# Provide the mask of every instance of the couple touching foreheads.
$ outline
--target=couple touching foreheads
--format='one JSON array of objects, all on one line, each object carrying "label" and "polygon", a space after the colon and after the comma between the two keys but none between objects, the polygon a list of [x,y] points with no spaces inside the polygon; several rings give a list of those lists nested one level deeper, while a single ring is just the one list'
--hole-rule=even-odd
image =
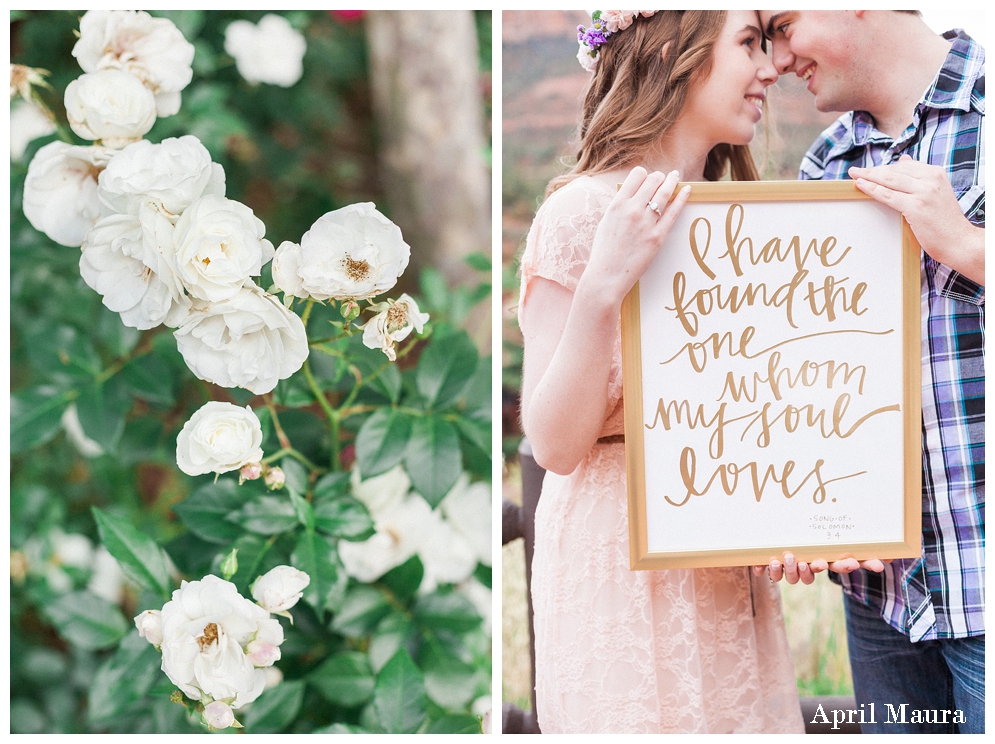
[{"label": "couple touching foreheads", "polygon": [[[576,166],[551,182],[529,234],[523,260],[519,319],[525,340],[521,417],[537,461],[548,470],[536,516],[532,585],[535,616],[538,720],[543,732],[801,732],[803,728],[776,580],[809,583],[820,570],[843,585],[856,703],[876,703],[876,723],[865,721],[864,731],[984,731],[984,49],[962,31],[934,34],[915,11],[601,11],[580,34],[579,60],[593,74],[583,107]],[[688,188],[673,194],[679,181],[759,178],[748,148],[762,115],[767,88],[782,74],[804,78],[818,110],[844,112],[814,143],[800,166],[801,179],[854,179],[858,189],[904,214],[921,245],[923,536],[919,559],[802,564],[788,555],[766,567],[629,571],[619,316],[621,301],[648,266],[687,199]],[[908,711],[905,724],[884,719],[885,705]]]}]

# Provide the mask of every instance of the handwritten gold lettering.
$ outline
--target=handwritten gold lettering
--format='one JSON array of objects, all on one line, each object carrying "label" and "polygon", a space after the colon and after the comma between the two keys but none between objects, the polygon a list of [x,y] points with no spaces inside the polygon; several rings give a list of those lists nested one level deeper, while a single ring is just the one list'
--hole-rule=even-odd
[{"label": "handwritten gold lettering", "polygon": [[723,494],[733,496],[739,486],[739,475],[749,474],[749,485],[756,503],[760,502],[769,483],[779,484],[781,493],[786,499],[794,498],[814,476],[816,482],[811,496],[814,503],[822,504],[826,497],[826,486],[832,483],[865,474],[865,470],[829,479],[824,478],[822,471],[825,461],[818,458],[808,473],[793,485],[789,482],[796,467],[795,460],[787,460],[780,468],[780,474],[776,465],[768,464],[760,474],[761,466],[756,460],[742,464],[732,463],[718,463],[704,484],[699,484],[697,469],[697,457],[693,448],[686,447],[682,450],[679,469],[685,492],[677,501],[666,494],[664,499],[672,505],[678,507],[685,505],[693,496],[702,496],[708,493],[718,480]]},{"label": "handwritten gold lettering", "polygon": [[778,413],[772,414],[772,402],[765,403],[745,428],[741,437],[742,442],[753,425],[759,422],[760,430],[755,441],[759,447],[767,447],[771,440],[772,427],[782,420],[785,432],[792,433],[803,425],[811,429],[817,427],[822,438],[827,439],[835,436],[841,439],[849,438],[861,426],[874,416],[889,412],[900,412],[900,404],[895,404],[877,408],[860,417],[850,427],[844,427],[843,422],[849,408],[851,397],[847,392],[837,398],[833,407],[831,424],[827,424],[826,417],[827,409],[810,404],[799,406],[788,404]]},{"label": "handwritten gold lettering", "polygon": [[724,449],[725,427],[730,424],[755,415],[756,411],[750,411],[742,416],[726,419],[726,403],[721,403],[710,418],[706,415],[704,404],[699,404],[693,411],[688,400],[666,402],[660,397],[652,423],[644,425],[646,429],[653,430],[660,422],[667,431],[678,425],[683,425],[692,430],[697,428],[714,429],[709,439],[709,452],[712,457],[721,457]]},{"label": "handwritten gold lettering", "polygon": [[842,385],[848,385],[853,377],[859,375],[857,382],[857,393],[862,394],[867,370],[862,364],[851,368],[848,363],[831,360],[817,362],[809,360],[803,360],[793,378],[790,369],[780,367],[781,353],[774,350],[768,358],[766,378],[756,371],[752,375],[752,388],[748,384],[746,375],[736,376],[733,371],[727,372],[723,388],[718,400],[722,400],[728,391],[733,401],[738,402],[743,398],[751,403],[756,402],[759,385],[768,385],[771,393],[777,400],[782,400],[782,387],[793,389],[799,385],[813,387],[824,381],[826,389],[832,389],[842,376]]}]

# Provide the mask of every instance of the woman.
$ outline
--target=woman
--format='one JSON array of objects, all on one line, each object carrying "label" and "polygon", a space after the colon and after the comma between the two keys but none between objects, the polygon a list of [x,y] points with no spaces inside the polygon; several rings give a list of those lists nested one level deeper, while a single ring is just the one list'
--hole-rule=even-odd
[{"label": "woman", "polygon": [[729,169],[735,179],[758,178],[746,145],[753,139],[767,88],[778,77],[764,51],[758,18],[753,11],[605,11],[595,27],[582,32],[581,61],[595,70],[584,107],[578,163],[569,174],[553,181],[530,231],[522,264],[522,290],[519,311],[525,342],[522,421],[538,462],[548,470],[537,512],[532,582],[535,617],[538,719],[543,732],[801,732],[803,728],[777,589],[767,577],[753,577],[747,568],[629,571],[621,387],[619,312],[622,299],[645,270],[687,198],[688,188],[673,196],[677,182],[716,179]]}]

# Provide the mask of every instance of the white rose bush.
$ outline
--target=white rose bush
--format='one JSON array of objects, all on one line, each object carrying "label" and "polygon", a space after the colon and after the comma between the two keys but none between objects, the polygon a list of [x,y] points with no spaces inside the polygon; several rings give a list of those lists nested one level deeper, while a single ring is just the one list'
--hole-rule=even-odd
[{"label": "white rose bush", "polygon": [[367,122],[341,120],[366,73],[363,28],[320,11],[91,11],[12,12],[11,97],[52,124],[28,128],[11,161],[11,730],[16,733],[198,733],[240,728],[249,733],[479,733],[491,696],[490,581],[490,364],[461,325],[473,305],[489,296],[489,284],[449,288],[433,268],[410,282],[411,248],[359,173],[373,172]]}]

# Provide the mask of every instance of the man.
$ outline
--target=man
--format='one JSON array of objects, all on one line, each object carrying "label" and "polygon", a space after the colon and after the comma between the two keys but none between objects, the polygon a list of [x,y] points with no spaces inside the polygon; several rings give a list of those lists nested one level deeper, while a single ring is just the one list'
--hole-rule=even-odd
[{"label": "man", "polygon": [[[772,45],[772,57],[779,74],[793,73],[805,80],[819,111],[847,111],[814,144],[801,164],[801,179],[854,179],[859,190],[903,213],[921,245],[923,462],[923,556],[889,562],[844,560],[828,566],[844,589],[849,645],[857,704],[863,704],[863,732],[984,732],[984,50],[962,32],[935,35],[915,11],[760,11],[761,22]],[[771,578],[808,583],[827,563],[797,564],[786,554],[783,568],[776,562],[771,564]],[[866,722],[873,702],[875,723]]]}]

